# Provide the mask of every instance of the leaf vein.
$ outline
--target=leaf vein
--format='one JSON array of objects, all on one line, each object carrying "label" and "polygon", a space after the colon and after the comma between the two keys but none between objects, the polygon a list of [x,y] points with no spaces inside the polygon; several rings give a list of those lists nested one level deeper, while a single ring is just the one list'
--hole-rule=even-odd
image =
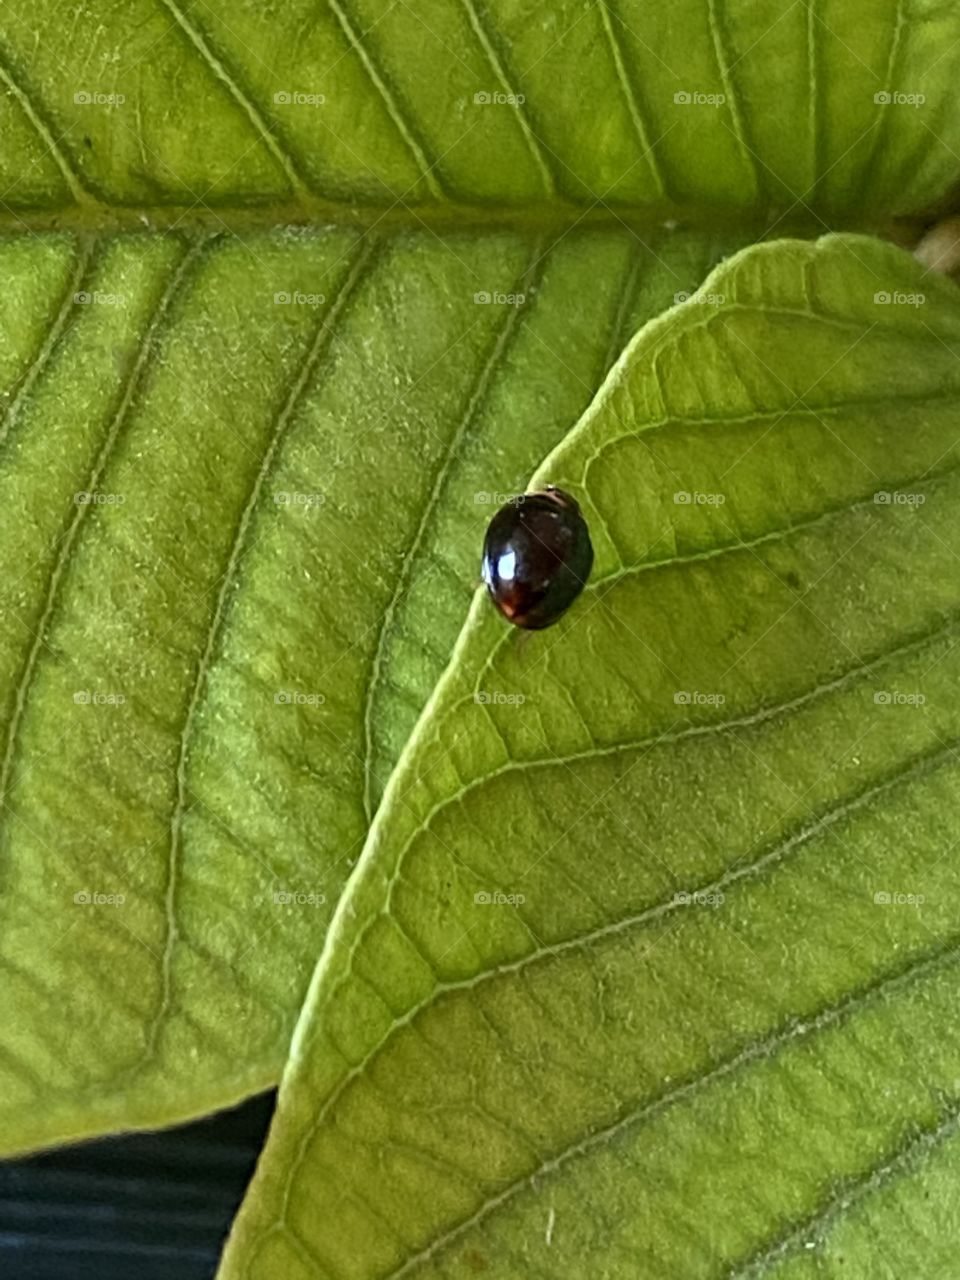
[{"label": "leaf vein", "polygon": [[53,355],[69,327],[69,321],[76,316],[75,295],[87,281],[96,246],[96,239],[84,238],[76,254],[73,268],[68,279],[55,317],[36,355],[10,399],[0,427],[0,451],[4,445],[13,428],[20,410],[45,371]]},{"label": "leaf vein", "polygon": [[571,1161],[609,1144],[630,1130],[649,1124],[674,1107],[735,1076],[755,1063],[769,1059],[793,1043],[801,1043],[846,1022],[862,1008],[891,996],[960,961],[960,936],[953,935],[946,943],[912,958],[898,970],[874,975],[845,999],[825,1007],[801,1022],[791,1019],[767,1037],[753,1041],[687,1081],[635,1107],[609,1125],[571,1143],[529,1173],[521,1175],[493,1197],[489,1197],[469,1218],[463,1219],[387,1275],[383,1280],[399,1280],[421,1263],[427,1261],[525,1190],[559,1171]]},{"label": "leaf vein", "polygon": [[734,124],[734,134],[747,167],[752,174],[758,200],[762,193],[763,185],[756,155],[747,143],[746,126],[740,104],[739,93],[726,46],[725,34],[720,13],[720,0],[706,0],[710,31],[717,63],[726,97]]},{"label": "leaf vein", "polygon": [[238,80],[236,71],[229,69],[222,58],[214,54],[208,39],[201,30],[188,19],[178,0],[159,0],[175,20],[214,77],[223,83],[231,96],[247,117],[259,137],[273,158],[281,167],[294,192],[299,195],[310,194],[309,186],[300,171],[297,161],[271,128],[251,95],[243,89]]},{"label": "leaf vein", "polygon": [[607,452],[628,439],[644,442],[647,435],[686,428],[744,426],[769,422],[772,426],[789,417],[811,417],[816,419],[825,415],[842,414],[850,410],[857,411],[892,407],[915,408],[925,406],[956,404],[960,399],[960,387],[943,393],[919,396],[913,394],[851,400],[812,407],[799,402],[786,408],[759,410],[745,414],[725,415],[712,414],[703,418],[670,416],[646,424],[639,430],[605,438],[595,451],[584,461],[581,473],[581,483],[585,483],[591,467]]},{"label": "leaf vein", "polygon": [[[795,533],[806,532],[841,516],[860,511],[877,511],[876,499],[872,494],[825,510],[812,517],[768,531],[749,540],[725,542],[704,550],[620,567],[588,583],[585,590],[597,590],[605,585],[645,573],[671,567],[710,561],[743,550],[748,550],[777,543]],[[931,488],[938,487],[960,473],[960,462],[935,472],[925,471],[919,476],[898,482],[898,486],[918,485],[926,480]]]},{"label": "leaf vein", "polygon": [[517,120],[533,159],[541,175],[547,197],[556,196],[559,185],[549,152],[531,126],[525,104],[525,96],[519,94],[509,79],[502,59],[498,53],[487,25],[482,20],[475,0],[461,0],[471,26],[475,33],[495,77],[504,91],[516,99]]},{"label": "leaf vein", "polygon": [[622,24],[622,20],[613,8],[614,0],[597,0],[602,24],[616,72],[617,79],[633,125],[645,157],[649,159],[650,168],[661,198],[668,199],[663,173],[655,148],[650,139],[651,132],[645,119],[645,108],[627,67],[621,42],[613,24],[613,19]]},{"label": "leaf vein", "polygon": [[374,262],[378,242],[366,239],[351,264],[347,278],[328,314],[321,317],[311,346],[299,369],[270,433],[263,458],[234,533],[203,650],[198,663],[180,737],[176,770],[176,796],[170,820],[167,885],[165,895],[166,932],[161,964],[162,991],[159,1008],[148,1029],[142,1066],[154,1055],[162,1025],[170,1010],[172,999],[172,962],[179,935],[176,917],[176,899],[182,859],[182,827],[188,804],[187,766],[191,739],[204,689],[228,612],[229,600],[246,547],[249,530],[254,520],[266,482],[271,474],[288,427],[316,368],[329,345],[339,316]]},{"label": "leaf vein", "polygon": [[96,197],[88,188],[47,121],[43,110],[28,92],[18,82],[6,61],[0,55],[0,83],[4,84],[15,99],[29,122],[44,145],[60,171],[76,205],[97,207],[99,203]]},{"label": "leaf vein", "polygon": [[364,41],[364,34],[357,30],[341,0],[328,0],[329,5],[370,82],[380,98],[392,123],[420,171],[420,175],[434,199],[442,201],[448,198],[436,171],[439,161],[430,162],[413,118],[402,105],[400,96],[391,88]]},{"label": "leaf vein", "polygon": [[[51,571],[45,603],[29,650],[14,691],[14,709],[7,728],[3,760],[0,766],[0,807],[6,806],[10,780],[20,739],[20,733],[29,693],[47,630],[56,611],[62,587],[67,575],[72,550],[91,506],[87,504],[77,504],[60,541],[60,547]],[[155,339],[170,309],[171,304],[189,270],[210,240],[199,241],[184,253],[174,270],[146,328],[115,414],[87,482],[87,491],[96,492],[120,438],[136,396],[143,382],[155,352]]]},{"label": "leaf vein", "polygon": [[[641,912],[528,954],[508,964],[491,967],[466,979],[446,983],[438,982],[429,995],[396,1020],[360,1062],[351,1067],[321,1105],[301,1139],[296,1156],[291,1160],[284,1178],[284,1207],[279,1217],[281,1223],[285,1220],[287,1199],[298,1169],[305,1158],[308,1145],[342,1095],[381,1053],[397,1033],[413,1023],[423,1010],[450,993],[474,989],[499,977],[523,972],[532,964],[572,950],[583,950],[601,939],[637,928],[668,915],[677,906],[671,896]],[[821,814],[817,820],[798,830],[751,862],[733,865],[728,871],[706,884],[697,887],[696,892],[722,891],[732,884],[761,874],[769,868],[776,869],[795,849],[803,847],[820,834],[905,782],[931,774],[944,764],[957,764],[958,736],[939,751],[911,758],[876,783]],[[372,926],[369,921],[358,933],[351,950],[351,958]],[[823,693],[819,691],[774,710],[772,716]],[[838,687],[848,682],[848,674],[824,688]],[[398,858],[393,882],[399,873],[399,864],[409,846],[409,840]],[[927,637],[911,646],[920,649],[931,637]]]},{"label": "leaf vein", "polygon": [[412,568],[423,542],[430,521],[439,504],[460,449],[485,398],[495,373],[501,363],[518,328],[521,316],[530,306],[543,271],[545,258],[538,241],[530,262],[521,279],[519,291],[524,294],[524,304],[504,308],[506,314],[488,354],[477,373],[464,410],[445,450],[430,493],[413,536],[405,552],[392,594],[382,617],[364,702],[364,721],[366,741],[364,803],[368,822],[372,819],[374,808],[374,702],[382,683],[387,646],[397,609],[407,589]]},{"label": "leaf vein", "polygon": [[960,1105],[946,1111],[937,1124],[909,1137],[885,1159],[854,1178],[843,1180],[817,1212],[732,1268],[728,1274],[730,1280],[749,1280],[766,1275],[769,1265],[801,1249],[809,1249],[812,1236],[822,1236],[823,1230],[842,1218],[845,1212],[894,1180],[910,1175],[960,1130]]}]

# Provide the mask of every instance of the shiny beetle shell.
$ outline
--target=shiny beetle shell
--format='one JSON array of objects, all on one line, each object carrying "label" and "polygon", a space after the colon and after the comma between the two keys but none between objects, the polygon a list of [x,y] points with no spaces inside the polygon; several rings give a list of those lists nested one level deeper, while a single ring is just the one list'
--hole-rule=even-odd
[{"label": "shiny beetle shell", "polygon": [[514,625],[527,629],[542,629],[555,623],[567,610],[585,586],[593,564],[593,550],[587,526],[576,500],[563,491],[550,485],[543,490],[521,495],[500,508],[491,519],[483,545],[482,576],[492,600],[502,615]]}]

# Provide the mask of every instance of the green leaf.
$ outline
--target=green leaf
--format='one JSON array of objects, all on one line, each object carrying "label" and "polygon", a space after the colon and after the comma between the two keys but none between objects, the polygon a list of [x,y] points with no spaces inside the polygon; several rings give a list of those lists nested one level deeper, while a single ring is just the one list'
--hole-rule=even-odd
[{"label": "green leaf", "polygon": [[[682,0],[667,12],[645,4],[405,3],[294,0],[281,6],[152,0],[76,5],[8,4],[0,37],[0,223],[3,418],[0,422],[0,838],[4,868],[0,1073],[4,1147],[21,1148],[130,1125],[158,1125],[223,1104],[274,1081],[325,926],[395,761],[449,654],[472,589],[479,532],[489,508],[472,496],[513,490],[581,414],[627,335],[696,284],[725,250],[791,222],[886,228],[947,198],[956,177],[960,127],[952,76],[960,15],[932,0],[855,4]],[[475,293],[524,294],[523,304],[476,306]],[[874,101],[888,90],[925,97],[922,106]]]},{"label": "green leaf", "polygon": [[[411,722],[446,662],[476,581],[479,538],[491,507],[475,498],[516,486],[583,411],[627,333],[700,279],[723,242],[664,232],[645,250],[625,231],[577,231],[553,247],[518,235],[363,237],[344,231],[182,241],[174,237],[18,238],[1,244],[4,418],[0,427],[0,785],[3,801],[4,927],[0,944],[0,1092],[4,1148],[13,1150],[114,1128],[165,1123],[228,1103],[276,1080],[336,897],[365,837],[369,812]],[[474,302],[479,291],[526,295],[519,305]],[[76,895],[124,896],[124,903],[74,901]]]},{"label": "green leaf", "polygon": [[410,2],[289,0],[271,8],[225,0],[131,0],[121,5],[95,0],[65,15],[59,0],[7,5],[0,45],[0,181],[6,225],[180,225],[185,216],[216,228],[225,219],[387,219],[410,226],[420,216],[454,225],[497,218],[559,222],[620,212],[633,216],[752,220],[759,232],[781,218],[867,223],[926,208],[954,186],[960,150],[960,118],[954,86],[960,14],[942,0],[676,0],[666,7],[635,0],[596,4],[562,0],[544,8],[522,0],[414,0]]},{"label": "green leaf", "polygon": [[647,326],[631,344],[578,426],[536,473],[581,500],[597,549],[592,581],[556,629],[526,637],[505,626],[479,594],[450,665],[402,756],[330,931],[293,1049],[272,1134],[225,1259],[223,1277],[558,1276],[951,1275],[960,1146],[960,1023],[958,1019],[960,678],[960,317],[953,288],[895,249],[857,236],[750,248],[714,272],[696,298]]}]

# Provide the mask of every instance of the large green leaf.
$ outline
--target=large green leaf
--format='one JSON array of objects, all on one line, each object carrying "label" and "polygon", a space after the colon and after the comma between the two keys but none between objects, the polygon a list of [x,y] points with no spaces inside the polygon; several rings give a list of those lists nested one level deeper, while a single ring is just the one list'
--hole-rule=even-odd
[{"label": "large green leaf", "polygon": [[[35,0],[4,6],[0,45],[0,223],[3,419],[0,423],[0,786],[3,898],[0,1093],[6,1150],[127,1125],[159,1124],[227,1102],[276,1079],[309,970],[392,766],[448,655],[468,601],[487,495],[515,488],[580,415],[627,335],[697,283],[725,249],[789,220],[883,226],[944,199],[956,178],[960,120],[952,84],[960,16],[929,0],[861,4],[688,0],[672,6],[453,2],[258,5],[152,0],[73,6]],[[874,101],[887,90],[925,96],[922,107]],[[74,902],[74,894],[124,895],[124,905]],[[664,218],[730,231],[667,232]],[[326,897],[322,906],[273,901],[276,893]],[[524,294],[521,305],[474,302],[485,294]],[[675,101],[677,94],[724,96],[721,104]],[[309,701],[275,704],[281,691]]]},{"label": "large green leaf", "polygon": [[553,631],[521,637],[478,595],[450,666],[402,756],[331,928],[281,1091],[278,1118],[223,1267],[224,1277],[549,1276],[953,1276],[960,1111],[958,796],[960,729],[960,315],[951,284],[929,280],[906,254],[863,238],[749,248],[713,274],[697,297],[641,331],[578,426],[537,472],[580,499],[596,542],[596,568],[581,599]]},{"label": "large green leaf", "polygon": [[[149,237],[16,239],[0,245],[7,412],[0,451],[0,696],[4,869],[0,1082],[4,1144],[13,1149],[119,1126],[159,1124],[225,1103],[275,1080],[341,884],[357,855],[393,754],[447,659],[477,578],[476,546],[491,507],[478,496],[516,486],[577,419],[629,331],[698,281],[721,247],[704,236],[661,235],[648,253],[624,230],[577,232],[553,247],[524,236],[394,236],[383,243],[346,231],[190,242]],[[526,295],[522,305],[474,302],[479,288]],[[73,901],[82,894],[124,895],[122,906]],[[325,904],[275,902],[275,894],[324,895]],[[78,504],[74,495],[93,492],[106,501]]]},{"label": "large green leaf", "polygon": [[59,0],[6,4],[0,46],[0,190],[11,227],[59,220],[89,225],[179,222],[185,214],[214,226],[245,208],[270,218],[423,217],[451,222],[496,217],[557,221],[611,214],[751,218],[761,228],[783,214],[869,222],[929,205],[956,181],[960,115],[954,87],[960,12],[942,0],[680,0],[661,6],[642,0],[590,3],[583,0],[356,0],[291,0],[271,6],[233,0],[92,0],[65,13]]}]

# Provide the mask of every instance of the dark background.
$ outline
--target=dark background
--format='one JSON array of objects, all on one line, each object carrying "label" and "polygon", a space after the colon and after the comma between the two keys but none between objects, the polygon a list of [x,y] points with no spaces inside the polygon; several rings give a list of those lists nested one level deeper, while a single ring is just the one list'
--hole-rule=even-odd
[{"label": "dark background", "polygon": [[223,1244],[262,1147],[274,1103],[273,1092],[251,1100],[237,1108],[184,1127],[148,1134],[132,1134],[89,1142],[0,1165],[0,1275],[6,1280],[209,1280],[214,1275]]}]

